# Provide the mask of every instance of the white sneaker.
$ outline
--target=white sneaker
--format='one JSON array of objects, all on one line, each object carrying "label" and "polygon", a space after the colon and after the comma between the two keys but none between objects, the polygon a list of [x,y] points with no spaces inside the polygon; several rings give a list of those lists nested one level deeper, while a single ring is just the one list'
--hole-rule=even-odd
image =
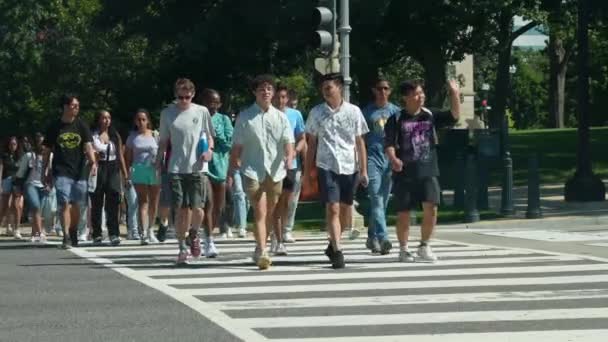
[{"label": "white sneaker", "polygon": [[150,227],[147,231],[147,237],[149,242],[152,243],[159,243],[159,242],[156,236],[151,228]]},{"label": "white sneaker", "polygon": [[415,262],[415,258],[413,254],[410,252],[401,250],[399,254],[399,261],[402,262]]},{"label": "white sneaker", "polygon": [[233,237],[232,228],[228,227],[226,233],[223,234],[225,234],[227,239],[232,239]]},{"label": "white sneaker", "polygon": [[40,242],[40,236],[38,235],[32,235],[30,240],[32,243],[36,243]]},{"label": "white sneaker", "polygon": [[437,261],[437,257],[433,254],[431,247],[429,245],[419,246],[417,253],[420,260],[420,261],[433,262]]},{"label": "white sneaker", "polygon": [[278,243],[278,244],[274,253],[275,255],[280,256],[284,256],[288,255],[287,249],[286,248],[284,244],[285,243]]},{"label": "white sneaker", "polygon": [[13,231],[13,237],[18,240],[22,240],[23,238],[19,230],[17,229]]},{"label": "white sneaker", "polygon": [[219,253],[213,241],[206,241],[204,244],[204,253],[207,258],[213,258],[217,257]]},{"label": "white sneaker", "polygon": [[78,241],[81,242],[86,242],[88,237],[88,233],[86,232],[83,233],[78,236]]},{"label": "white sneaker", "polygon": [[47,242],[47,238],[45,233],[41,233],[39,238],[39,242],[41,243],[45,243]]},{"label": "white sneaker", "polygon": [[247,233],[246,228],[240,228],[238,233],[238,237],[240,238],[244,238],[247,237]]},{"label": "white sneaker", "polygon": [[274,235],[272,235],[271,240],[270,254],[271,253],[276,254],[278,247],[279,244],[277,240]]},{"label": "white sneaker", "polygon": [[296,241],[296,240],[291,232],[285,232],[283,236],[283,239],[285,243],[295,243]]},{"label": "white sneaker", "polygon": [[140,236],[140,244],[143,245],[148,245],[150,242],[149,238],[146,236],[145,235],[147,234],[142,233]]},{"label": "white sneaker", "polygon": [[356,228],[351,228],[349,231],[349,239],[351,240],[355,240],[359,237],[360,233]]}]

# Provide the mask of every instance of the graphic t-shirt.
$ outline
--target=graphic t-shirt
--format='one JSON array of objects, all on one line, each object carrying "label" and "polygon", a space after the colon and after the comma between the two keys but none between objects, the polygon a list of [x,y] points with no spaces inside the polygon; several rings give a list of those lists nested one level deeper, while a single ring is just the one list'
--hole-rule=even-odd
[{"label": "graphic t-shirt", "polygon": [[79,118],[76,119],[70,123],[65,123],[60,119],[52,123],[48,128],[44,145],[52,149],[54,153],[53,168],[53,175],[56,177],[60,176],[67,177],[77,180],[82,180],[88,177],[84,147],[86,143],[92,143],[92,136],[88,126]]},{"label": "graphic t-shirt", "polygon": [[366,135],[366,143],[367,147],[368,163],[373,163],[379,167],[382,168],[386,166],[388,162],[384,152],[384,140],[385,134],[384,129],[386,124],[391,117],[399,114],[400,108],[390,102],[385,107],[379,107],[372,103],[365,107],[362,111],[370,131]]},{"label": "graphic t-shirt", "polygon": [[436,129],[444,126],[453,125],[456,121],[453,117],[451,111],[437,112],[433,113],[427,109],[423,108],[418,114],[412,115],[403,110],[397,120],[397,116],[391,117],[385,127],[385,147],[394,147],[398,158],[404,163],[402,174],[406,177],[411,178],[422,178],[439,176],[439,171],[436,152],[437,138]]}]

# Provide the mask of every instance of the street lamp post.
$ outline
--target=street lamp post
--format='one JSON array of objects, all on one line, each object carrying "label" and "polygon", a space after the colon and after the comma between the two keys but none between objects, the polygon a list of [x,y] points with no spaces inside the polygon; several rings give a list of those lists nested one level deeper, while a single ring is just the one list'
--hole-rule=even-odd
[{"label": "street lamp post", "polygon": [[340,44],[341,48],[340,55],[340,63],[342,76],[344,77],[344,100],[348,102],[350,101],[350,86],[352,82],[350,75],[350,33],[352,29],[349,23],[349,0],[341,0],[340,5],[340,26],[338,30],[340,35]]},{"label": "street lamp post", "polygon": [[[515,211],[513,203],[513,162],[511,157],[508,136],[508,119],[507,115],[503,115],[501,125],[500,144],[501,148],[500,149],[503,162],[503,173],[501,197],[501,214],[505,216],[510,216],[515,214]],[[517,69],[513,64],[509,69],[510,76],[509,80],[510,82]]]}]

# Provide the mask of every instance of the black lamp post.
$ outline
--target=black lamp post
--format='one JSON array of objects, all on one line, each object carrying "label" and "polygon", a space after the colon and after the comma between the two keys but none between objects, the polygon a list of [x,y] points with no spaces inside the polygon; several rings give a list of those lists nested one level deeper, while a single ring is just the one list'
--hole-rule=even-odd
[{"label": "black lamp post", "polygon": [[[513,163],[510,152],[508,137],[509,133],[508,132],[509,128],[507,115],[503,115],[501,124],[500,141],[500,148],[503,164],[503,173],[501,197],[501,214],[505,216],[510,216],[515,214],[515,211],[513,203]],[[511,80],[517,69],[513,64],[509,69],[509,83],[512,84]]]}]

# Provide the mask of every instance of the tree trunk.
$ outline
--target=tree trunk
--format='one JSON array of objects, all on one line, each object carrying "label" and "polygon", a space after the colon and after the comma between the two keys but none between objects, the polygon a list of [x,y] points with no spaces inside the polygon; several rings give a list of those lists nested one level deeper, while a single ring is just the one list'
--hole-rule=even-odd
[{"label": "tree trunk", "polygon": [[513,28],[513,16],[510,10],[504,8],[499,17],[499,29],[498,40],[501,47],[498,54],[497,74],[495,84],[495,97],[494,104],[490,121],[490,128],[500,128],[503,119],[506,114],[507,100],[510,93],[510,77],[509,70],[511,62],[511,55],[512,39],[511,35]]},{"label": "tree trunk", "polygon": [[549,98],[549,112],[552,128],[564,128],[564,112],[565,90],[565,84],[567,68],[567,64],[566,49],[564,48],[562,39],[557,37],[557,33],[552,32],[550,35],[549,48],[548,50],[550,62],[550,75]]}]

